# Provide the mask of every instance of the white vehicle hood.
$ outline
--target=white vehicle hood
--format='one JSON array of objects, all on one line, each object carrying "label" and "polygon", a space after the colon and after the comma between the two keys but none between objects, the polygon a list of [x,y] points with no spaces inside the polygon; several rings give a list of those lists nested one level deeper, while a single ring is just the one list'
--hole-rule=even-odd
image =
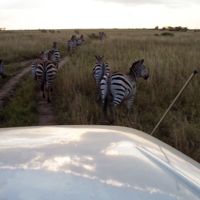
[{"label": "white vehicle hood", "polygon": [[54,126],[11,128],[0,128],[0,199],[17,200],[60,200],[65,199],[74,200],[78,199],[113,200],[121,199],[142,200],[157,200],[182,199],[191,200],[200,198],[200,164],[164,143],[149,135],[140,131],[131,128],[112,126],[86,126]]}]

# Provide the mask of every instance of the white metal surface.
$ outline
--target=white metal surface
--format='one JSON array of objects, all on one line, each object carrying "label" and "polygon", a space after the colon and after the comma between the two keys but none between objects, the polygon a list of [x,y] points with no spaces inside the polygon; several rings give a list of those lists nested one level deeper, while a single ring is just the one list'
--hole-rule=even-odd
[{"label": "white metal surface", "polygon": [[75,199],[115,200],[119,199],[144,200],[161,200],[182,199],[191,200],[200,198],[200,164],[160,141],[142,132],[130,128],[111,126],[49,126],[46,127],[4,128],[0,129],[0,199],[17,200],[50,200]]}]

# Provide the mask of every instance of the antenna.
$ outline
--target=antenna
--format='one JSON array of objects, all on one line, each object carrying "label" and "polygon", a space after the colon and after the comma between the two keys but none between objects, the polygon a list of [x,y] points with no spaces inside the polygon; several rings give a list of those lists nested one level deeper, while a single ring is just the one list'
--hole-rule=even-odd
[{"label": "antenna", "polygon": [[194,71],[185,84],[182,88],[181,90],[176,97],[169,107],[164,114],[156,126],[153,130],[150,135],[154,135],[153,134],[162,121],[169,111],[179,97],[189,83],[191,81],[195,74],[199,73],[197,72],[199,71],[195,70]]}]

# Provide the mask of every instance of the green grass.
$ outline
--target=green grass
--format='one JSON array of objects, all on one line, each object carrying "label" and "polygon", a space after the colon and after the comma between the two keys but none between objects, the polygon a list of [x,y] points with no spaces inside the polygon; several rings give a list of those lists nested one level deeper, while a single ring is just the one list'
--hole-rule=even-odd
[{"label": "green grass", "polygon": [[20,82],[16,84],[13,91],[9,93],[9,96],[5,97],[4,98],[4,106],[3,104],[4,109],[0,111],[0,127],[15,127],[28,126],[37,125],[38,120],[37,111],[37,103],[39,99],[38,96],[38,92],[39,90],[38,85],[34,90],[34,83],[33,78],[31,72],[21,78]]},{"label": "green grass", "polygon": [[[23,69],[31,65],[31,61],[30,63],[28,63],[24,65],[17,64],[16,66],[16,64],[14,65],[4,66],[4,70],[6,74],[6,78],[0,78],[0,90],[4,84],[11,78],[15,76],[20,73]],[[31,67],[30,70],[31,72]]]}]

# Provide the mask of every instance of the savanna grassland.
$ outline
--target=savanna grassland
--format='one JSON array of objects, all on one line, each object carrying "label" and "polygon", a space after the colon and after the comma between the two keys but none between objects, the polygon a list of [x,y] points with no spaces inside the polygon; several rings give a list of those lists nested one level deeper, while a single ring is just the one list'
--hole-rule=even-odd
[{"label": "savanna grassland", "polygon": [[[95,64],[95,55],[104,55],[104,61],[108,61],[111,71],[119,71],[123,73],[128,73],[134,59],[144,59],[144,64],[149,75],[147,80],[139,78],[137,84],[137,91],[135,96],[132,115],[128,116],[124,101],[114,110],[115,121],[114,125],[130,127],[138,129],[147,133],[151,132],[168,107],[192,73],[194,69],[199,70],[200,44],[200,33],[196,33],[192,31],[182,32],[173,32],[174,36],[161,36],[162,31],[158,30],[137,30],[131,29],[123,30],[117,29],[91,30],[79,30],[80,34],[84,34],[85,40],[82,47],[76,51],[74,55],[66,65],[60,69],[57,77],[54,82],[55,101],[53,102],[58,125],[97,125],[102,124],[102,103],[97,100],[97,91],[95,82],[91,75],[92,69]],[[199,74],[196,74],[154,134],[154,136],[181,151],[185,154],[200,162],[200,83]],[[44,51],[52,47],[52,40],[59,40],[58,49],[62,57],[69,55],[67,51],[66,41],[74,34],[74,30],[63,30],[58,34],[44,33],[36,31],[5,31],[0,32],[0,46],[1,50],[0,55],[5,64],[9,64],[37,58],[39,51]],[[24,76],[13,92],[8,97],[0,116],[1,123],[0,127],[23,126],[37,125],[37,106],[38,98],[36,94],[39,90],[39,85],[34,89],[33,79],[30,68],[30,73]],[[90,38],[91,33],[99,34],[99,31],[105,31],[107,38],[103,41]],[[5,67],[5,71],[9,68]]]}]

